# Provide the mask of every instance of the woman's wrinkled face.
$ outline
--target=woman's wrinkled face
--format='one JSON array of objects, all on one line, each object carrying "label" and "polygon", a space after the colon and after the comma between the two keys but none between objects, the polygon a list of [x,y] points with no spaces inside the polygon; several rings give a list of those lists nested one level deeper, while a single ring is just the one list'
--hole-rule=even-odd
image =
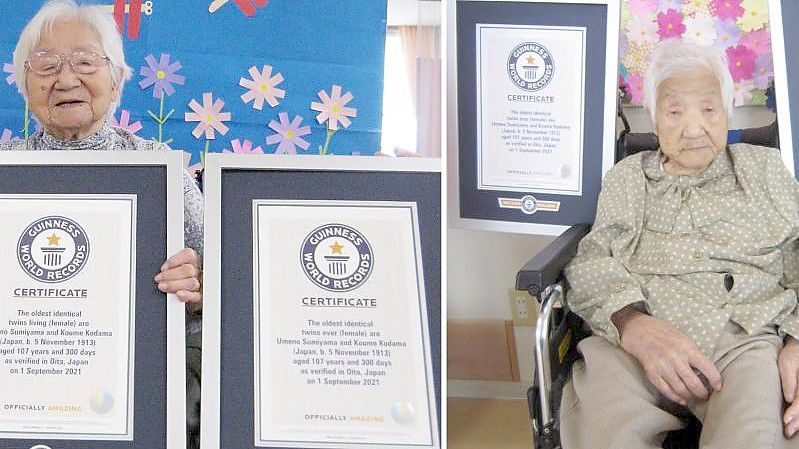
[{"label": "woman's wrinkled face", "polygon": [[29,108],[50,134],[62,140],[74,140],[83,138],[95,133],[101,129],[105,121],[111,105],[117,98],[118,92],[111,76],[111,66],[106,63],[90,74],[75,73],[67,59],[76,52],[92,52],[105,57],[98,34],[88,26],[77,19],[54,21],[52,32],[43,34],[41,40],[32,53],[42,52],[58,54],[63,59],[60,71],[53,75],[42,76],[27,68],[25,81],[27,87]]},{"label": "woman's wrinkled face", "polygon": [[666,159],[664,169],[669,173],[677,175],[692,175],[700,172],[707,168],[717,156],[727,149],[728,117],[723,105],[719,81],[711,71],[706,69],[700,69],[681,73],[669,77],[660,84],[657,91],[657,105],[654,127],[659,140],[660,148]]}]

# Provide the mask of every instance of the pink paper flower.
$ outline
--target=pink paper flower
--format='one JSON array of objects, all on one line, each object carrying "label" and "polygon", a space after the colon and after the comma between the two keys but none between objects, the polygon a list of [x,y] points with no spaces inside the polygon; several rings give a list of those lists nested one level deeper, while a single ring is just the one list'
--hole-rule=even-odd
[{"label": "pink paper flower", "polygon": [[726,49],[729,67],[733,80],[737,83],[742,80],[747,79],[751,79],[754,72],[755,66],[756,54],[746,46],[740,44],[735,47],[730,47]]},{"label": "pink paper flower", "polygon": [[685,26],[683,22],[683,15],[679,12],[673,9],[666,10],[668,11],[658,13],[657,17],[658,27],[658,35],[663,39],[667,39],[673,37],[680,37],[685,31]]},{"label": "pink paper flower", "polygon": [[203,93],[203,105],[201,106],[196,100],[192,99],[188,106],[195,112],[189,112],[185,113],[185,122],[199,122],[192,133],[195,138],[200,138],[201,133],[205,133],[205,139],[215,139],[215,130],[224,135],[228,132],[229,128],[222,122],[231,120],[231,112],[221,112],[225,102],[221,99],[213,100],[213,93]]},{"label": "pink paper flower", "polygon": [[653,19],[636,17],[631,19],[628,25],[628,29],[626,35],[630,42],[634,42],[639,44],[654,43],[658,41],[658,26]]},{"label": "pink paper flower", "polygon": [[712,0],[712,6],[715,11],[715,15],[720,19],[725,20],[725,19],[736,20],[744,14],[744,10],[741,6],[741,0]]},{"label": "pink paper flower", "polygon": [[20,140],[20,138],[13,135],[12,131],[9,129],[3,129],[2,134],[0,134],[0,144],[9,142],[11,141]]},{"label": "pink paper flower", "polygon": [[757,56],[760,56],[771,52],[770,31],[765,27],[758,30],[747,33],[740,39],[740,43],[754,51]]},{"label": "pink paper flower", "polygon": [[636,15],[643,15],[655,12],[657,9],[660,0],[629,0],[629,5],[630,11]]},{"label": "pink paper flower", "polygon": [[286,91],[275,87],[284,80],[282,74],[271,75],[272,71],[272,67],[268,65],[264,65],[261,73],[254,66],[249,69],[249,73],[252,79],[240,78],[239,85],[250,90],[240,97],[246,103],[253,101],[253,108],[257,110],[262,110],[264,100],[272,107],[278,106],[279,102],[277,98],[285,98]]},{"label": "pink paper flower", "polygon": [[758,56],[756,61],[754,74],[753,75],[753,83],[756,88],[765,90],[768,86],[770,81],[773,76],[773,59],[771,54],[763,54],[765,55]]},{"label": "pink paper flower", "polygon": [[183,150],[183,165],[187,172],[191,175],[192,179],[196,179],[196,173],[203,169],[202,163],[199,162],[190,166],[191,157],[192,159],[192,154]]},{"label": "pink paper flower", "polygon": [[120,119],[118,120],[114,117],[111,118],[111,124],[117,127],[124,129],[128,131],[132,134],[136,134],[140,130],[142,129],[142,125],[140,121],[136,121],[130,124],[130,114],[128,110],[122,109],[120,113]]},{"label": "pink paper flower", "polygon": [[310,134],[311,130],[309,125],[301,126],[302,117],[296,115],[290,123],[287,113],[281,112],[279,115],[279,123],[273,120],[269,122],[269,127],[276,132],[266,138],[266,143],[271,145],[277,143],[279,144],[274,154],[296,154],[297,145],[305,151],[309,146],[310,143],[300,137]]},{"label": "pink paper flower", "polygon": [[5,79],[8,85],[10,85],[14,84],[16,80],[16,76],[14,70],[13,65],[9,63],[3,63],[3,72],[9,74]]},{"label": "pink paper flower", "polygon": [[736,82],[734,86],[734,106],[740,106],[744,105],[753,98],[753,92],[754,86],[751,80],[747,79],[743,79],[739,82]]},{"label": "pink paper flower", "polygon": [[328,130],[338,130],[338,121],[342,124],[344,128],[348,127],[351,123],[348,117],[356,117],[357,111],[355,108],[345,107],[353,98],[352,92],[347,92],[343,95],[341,95],[342,90],[341,86],[333,85],[331,91],[331,97],[323,90],[319,91],[318,94],[323,103],[311,102],[311,109],[320,112],[316,117],[317,121],[321,124],[328,120]]},{"label": "pink paper flower", "polygon": [[235,139],[231,141],[232,151],[227,149],[223,149],[222,153],[247,154],[263,154],[263,149],[259,146],[253,148],[253,143],[249,140],[245,139],[242,144],[239,139]]},{"label": "pink paper flower", "polygon": [[631,104],[639,105],[643,104],[643,75],[638,73],[630,73],[627,79],[628,91],[630,96],[630,100]]}]

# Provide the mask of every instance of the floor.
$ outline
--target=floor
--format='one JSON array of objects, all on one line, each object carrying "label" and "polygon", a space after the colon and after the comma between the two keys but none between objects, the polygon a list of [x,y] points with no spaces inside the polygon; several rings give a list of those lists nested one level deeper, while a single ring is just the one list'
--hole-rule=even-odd
[{"label": "floor", "polygon": [[484,399],[462,398],[448,398],[447,407],[447,424],[448,428],[447,443],[447,449],[481,449],[490,448],[513,449],[533,449],[529,418],[525,399]]}]

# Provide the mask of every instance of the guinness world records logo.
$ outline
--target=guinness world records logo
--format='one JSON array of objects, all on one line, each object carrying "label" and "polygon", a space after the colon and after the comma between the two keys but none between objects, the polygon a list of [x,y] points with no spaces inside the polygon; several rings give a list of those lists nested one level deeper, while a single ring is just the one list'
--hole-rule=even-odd
[{"label": "guinness world records logo", "polygon": [[371,274],[373,265],[373,254],[371,246],[362,233],[350,226],[342,224],[333,223],[321,226],[310,232],[303,241],[301,252],[301,262],[304,273],[314,284],[326,290],[338,292],[346,292],[357,288],[365,282]]},{"label": "guinness world records logo", "polygon": [[63,282],[77,275],[84,267],[89,254],[89,240],[83,228],[76,222],[68,218],[60,216],[47,216],[37,220],[26,227],[19,239],[17,247],[17,258],[21,267],[26,274],[34,279],[42,282],[51,283]]},{"label": "guinness world records logo", "polygon": [[548,49],[541,45],[535,42],[526,42],[515,47],[510,54],[508,59],[507,68],[510,79],[517,87],[527,91],[536,91],[545,87],[552,79],[554,72],[554,61],[552,56]]}]

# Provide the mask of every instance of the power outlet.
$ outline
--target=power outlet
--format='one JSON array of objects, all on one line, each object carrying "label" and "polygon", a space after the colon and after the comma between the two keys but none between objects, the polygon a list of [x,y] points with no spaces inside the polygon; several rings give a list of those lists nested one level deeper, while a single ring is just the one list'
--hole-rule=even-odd
[{"label": "power outlet", "polygon": [[529,293],[511,288],[509,290],[510,303],[512,314],[512,319],[515,326],[534,326],[535,322],[536,310],[534,306],[535,302]]}]

